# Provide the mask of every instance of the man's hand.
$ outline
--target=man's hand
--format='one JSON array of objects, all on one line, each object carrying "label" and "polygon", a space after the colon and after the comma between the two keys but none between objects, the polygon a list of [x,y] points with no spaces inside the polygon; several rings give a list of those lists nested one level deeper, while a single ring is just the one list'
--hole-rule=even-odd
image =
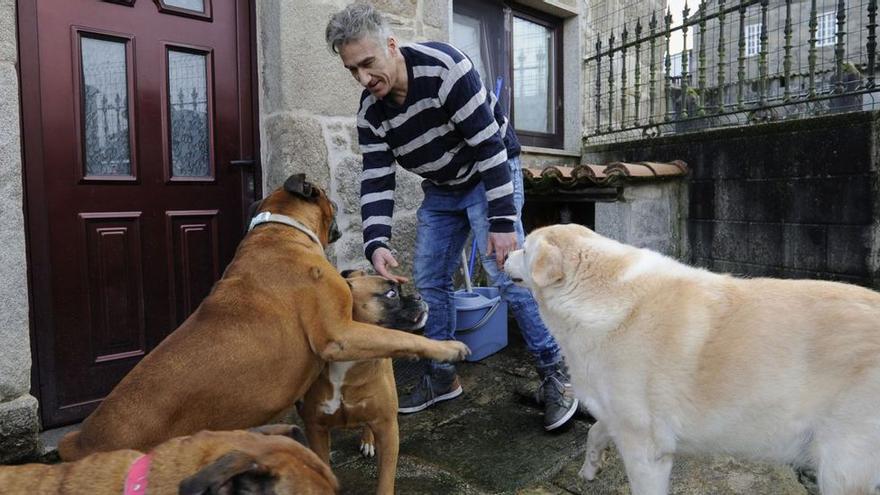
[{"label": "man's hand", "polygon": [[502,269],[505,261],[509,253],[518,247],[517,237],[515,232],[507,233],[500,233],[490,232],[488,238],[486,256],[492,255],[493,251],[495,253],[496,261],[498,268]]},{"label": "man's hand", "polygon": [[371,259],[372,264],[377,273],[381,276],[389,280],[402,284],[408,282],[407,278],[393,274],[390,269],[398,266],[398,263],[389,249],[383,247],[379,247],[373,253]]}]

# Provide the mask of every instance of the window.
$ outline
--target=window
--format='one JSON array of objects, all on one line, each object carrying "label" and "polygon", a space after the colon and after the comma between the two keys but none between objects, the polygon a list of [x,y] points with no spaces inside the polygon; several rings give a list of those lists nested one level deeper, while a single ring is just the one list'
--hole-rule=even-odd
[{"label": "window", "polygon": [[837,29],[835,12],[825,12],[818,16],[817,20],[816,43],[817,47],[834,45],[836,40]]},{"label": "window", "polygon": [[751,24],[746,26],[746,38],[745,55],[748,57],[756,55],[760,52],[761,44],[760,38],[762,27],[761,22],[756,24]]},{"label": "window", "polygon": [[562,23],[559,19],[517,4],[490,0],[456,0],[453,5],[452,43],[470,58],[482,77],[487,89],[498,95],[501,104],[512,122],[522,144],[541,147],[562,148],[564,144],[562,89]]}]

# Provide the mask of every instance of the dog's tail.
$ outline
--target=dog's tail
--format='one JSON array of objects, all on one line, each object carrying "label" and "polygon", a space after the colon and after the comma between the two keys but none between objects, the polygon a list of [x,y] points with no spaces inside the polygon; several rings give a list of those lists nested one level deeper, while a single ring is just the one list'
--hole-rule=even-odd
[{"label": "dog's tail", "polygon": [[87,455],[87,453],[83,452],[80,446],[79,440],[80,432],[78,431],[68,432],[59,442],[58,447],[58,452],[61,460],[66,462],[79,460]]}]

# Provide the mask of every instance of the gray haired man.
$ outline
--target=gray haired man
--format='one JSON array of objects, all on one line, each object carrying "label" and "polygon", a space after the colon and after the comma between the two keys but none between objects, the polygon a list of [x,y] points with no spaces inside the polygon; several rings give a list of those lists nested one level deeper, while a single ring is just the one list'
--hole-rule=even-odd
[{"label": "gray haired man", "polygon": [[[418,211],[418,223],[414,262],[415,285],[430,308],[424,336],[440,340],[454,339],[455,318],[452,277],[458,266],[461,250],[469,232],[473,232],[483,257],[482,262],[491,280],[511,308],[542,379],[538,397],[545,405],[545,429],[553,431],[569,421],[577,409],[559,346],[541,321],[535,301],[527,289],[515,286],[501,269],[507,254],[523,242],[524,233],[519,214],[524,200],[518,138],[492,92],[487,91],[469,59],[455,47],[439,42],[400,44],[380,14],[369,4],[352,4],[332,16],[326,29],[326,41],[333,52],[339,55],[346,69],[365,88],[361,96],[357,124],[364,169],[361,176],[361,206],[365,254],[379,274],[392,280],[406,281],[390,270],[399,265],[388,246],[394,202],[396,164],[423,177],[424,199]],[[445,363],[431,363],[413,393],[400,397],[400,413],[418,412],[440,401],[452,399],[463,393],[453,366]]]}]

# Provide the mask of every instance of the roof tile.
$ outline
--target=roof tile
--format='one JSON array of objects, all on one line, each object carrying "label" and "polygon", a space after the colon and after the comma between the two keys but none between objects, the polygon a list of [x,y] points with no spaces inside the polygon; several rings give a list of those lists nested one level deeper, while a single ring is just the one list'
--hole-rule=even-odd
[{"label": "roof tile", "polygon": [[563,166],[550,166],[543,168],[523,167],[523,174],[526,188],[548,192],[554,189],[583,189],[599,187],[614,187],[623,186],[629,182],[662,180],[686,175],[688,171],[687,164],[679,159],[671,162],[637,162],[633,163],[619,162],[614,162],[607,165],[584,164],[573,167]]}]

